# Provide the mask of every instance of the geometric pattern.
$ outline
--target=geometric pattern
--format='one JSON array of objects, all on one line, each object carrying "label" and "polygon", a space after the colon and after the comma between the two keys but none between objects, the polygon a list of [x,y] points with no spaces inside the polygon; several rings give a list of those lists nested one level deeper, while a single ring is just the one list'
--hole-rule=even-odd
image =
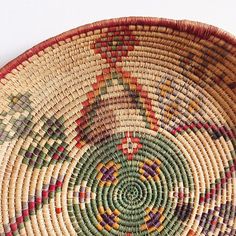
[{"label": "geometric pattern", "polygon": [[163,222],[165,217],[162,216],[163,209],[146,209],[147,215],[145,218],[145,224],[141,225],[141,229],[143,230],[148,229],[149,234],[150,233],[156,230],[159,232],[161,232],[162,227],[163,229],[162,222]]},{"label": "geometric pattern", "polygon": [[26,52],[0,70],[0,235],[64,235],[107,236],[114,235],[137,236],[151,235],[226,236],[236,235],[236,117],[235,98],[236,88],[236,38],[213,27],[191,22],[148,18],[131,17],[96,23],[73,30],[48,40]]},{"label": "geometric pattern", "polygon": [[140,148],[142,148],[142,144],[140,143],[140,139],[136,137],[134,137],[132,132],[126,132],[125,137],[125,138],[121,140],[121,144],[118,144],[117,147],[119,151],[120,149],[123,153],[123,154],[127,156],[127,160],[132,160],[134,155],[137,153]]}]

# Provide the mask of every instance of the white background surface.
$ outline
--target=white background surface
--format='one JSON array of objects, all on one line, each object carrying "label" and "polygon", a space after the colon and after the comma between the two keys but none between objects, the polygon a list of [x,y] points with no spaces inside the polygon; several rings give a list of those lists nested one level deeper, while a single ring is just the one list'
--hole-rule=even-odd
[{"label": "white background surface", "polygon": [[235,35],[236,35],[236,0],[115,0],[25,0],[0,0],[1,13],[0,14],[0,27],[1,31],[0,40],[0,67],[16,57],[17,56],[38,43],[58,34],[81,25],[104,19],[125,16],[147,16],[162,17],[176,19],[186,19],[199,21],[217,26]]}]

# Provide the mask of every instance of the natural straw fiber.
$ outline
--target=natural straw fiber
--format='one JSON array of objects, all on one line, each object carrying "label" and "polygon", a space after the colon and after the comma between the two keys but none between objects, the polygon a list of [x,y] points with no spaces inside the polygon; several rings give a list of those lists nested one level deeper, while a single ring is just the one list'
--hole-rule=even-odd
[{"label": "natural straw fiber", "polygon": [[219,235],[236,236],[236,80],[236,38],[215,27],[195,22],[170,20],[154,18],[131,17],[103,21],[77,28],[48,40],[34,47],[5,66],[0,71],[0,235],[63,235],[126,236],[159,235]]}]

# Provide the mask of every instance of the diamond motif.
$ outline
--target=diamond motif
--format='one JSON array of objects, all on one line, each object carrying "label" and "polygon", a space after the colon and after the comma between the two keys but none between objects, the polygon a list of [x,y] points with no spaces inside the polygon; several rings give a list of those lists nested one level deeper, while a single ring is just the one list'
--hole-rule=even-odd
[{"label": "diamond motif", "polygon": [[141,145],[140,140],[139,138],[134,136],[133,133],[134,132],[127,132],[126,131],[125,136],[121,141],[121,144],[119,144],[118,143],[117,148],[123,152],[123,154],[127,156],[128,160],[132,160],[134,155],[138,152],[141,147],[142,149],[142,143]]}]

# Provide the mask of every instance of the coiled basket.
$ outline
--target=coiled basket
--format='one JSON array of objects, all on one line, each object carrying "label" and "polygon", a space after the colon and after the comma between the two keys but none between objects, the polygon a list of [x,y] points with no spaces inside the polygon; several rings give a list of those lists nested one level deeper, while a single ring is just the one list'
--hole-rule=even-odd
[{"label": "coiled basket", "polygon": [[102,21],[77,28],[50,39],[32,48],[2,68],[0,74],[0,236],[32,235],[133,236],[156,235],[193,235],[232,236],[236,235],[236,78],[236,38],[215,27],[195,22],[170,20],[154,18],[130,17]]}]

